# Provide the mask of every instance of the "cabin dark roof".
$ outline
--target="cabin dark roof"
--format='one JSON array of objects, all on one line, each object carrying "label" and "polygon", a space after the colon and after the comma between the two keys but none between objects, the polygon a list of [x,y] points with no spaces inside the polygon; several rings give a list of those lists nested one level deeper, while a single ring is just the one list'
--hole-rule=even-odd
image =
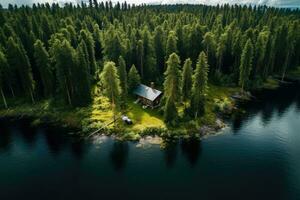
[{"label": "cabin dark roof", "polygon": [[162,93],[161,91],[157,90],[142,84],[140,84],[134,91],[133,93],[137,95],[147,99],[151,101],[153,101],[159,97]]}]

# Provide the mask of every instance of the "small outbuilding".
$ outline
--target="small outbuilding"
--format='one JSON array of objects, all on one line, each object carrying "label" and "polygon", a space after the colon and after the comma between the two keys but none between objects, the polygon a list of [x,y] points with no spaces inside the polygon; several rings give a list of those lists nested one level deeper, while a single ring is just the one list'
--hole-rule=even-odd
[{"label": "small outbuilding", "polygon": [[151,83],[151,87],[141,84],[136,88],[133,92],[137,97],[139,101],[140,102],[144,105],[149,106],[153,108],[159,105],[162,96],[162,92],[156,89],[154,89],[154,83]]}]

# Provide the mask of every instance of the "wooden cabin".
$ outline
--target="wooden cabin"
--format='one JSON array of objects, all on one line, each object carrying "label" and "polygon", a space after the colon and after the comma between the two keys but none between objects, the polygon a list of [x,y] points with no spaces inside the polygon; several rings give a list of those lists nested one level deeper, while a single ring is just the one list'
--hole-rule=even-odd
[{"label": "wooden cabin", "polygon": [[153,108],[159,105],[162,96],[162,92],[156,89],[154,89],[154,85],[155,84],[151,83],[151,87],[141,84],[135,89],[133,93],[136,95],[140,102],[144,105],[149,106]]}]

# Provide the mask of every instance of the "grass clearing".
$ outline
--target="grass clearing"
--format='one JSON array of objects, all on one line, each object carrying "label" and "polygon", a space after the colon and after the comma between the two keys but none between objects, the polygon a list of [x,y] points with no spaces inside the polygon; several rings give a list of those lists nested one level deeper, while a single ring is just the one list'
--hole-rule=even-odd
[{"label": "grass clearing", "polygon": [[152,110],[151,108],[143,109],[141,105],[139,104],[135,104],[133,99],[130,99],[128,103],[128,110],[126,114],[129,118],[133,120],[133,125],[130,126],[125,129],[129,130],[138,131],[142,131],[148,128],[166,128],[166,126],[163,120],[163,116],[159,114],[158,110],[156,109]]}]

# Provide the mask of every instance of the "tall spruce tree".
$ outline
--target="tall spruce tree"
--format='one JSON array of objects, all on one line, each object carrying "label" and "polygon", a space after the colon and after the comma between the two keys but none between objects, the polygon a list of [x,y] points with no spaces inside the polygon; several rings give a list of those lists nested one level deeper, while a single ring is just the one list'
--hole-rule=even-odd
[{"label": "tall spruce tree", "polygon": [[153,38],[148,28],[146,27],[145,26],[142,32],[143,50],[144,60],[143,58],[144,65],[143,63],[144,69],[144,76],[146,80],[150,81],[154,81],[154,79],[156,79],[157,68],[155,67],[156,61],[155,55],[153,42]]},{"label": "tall spruce tree", "polygon": [[243,50],[241,58],[240,71],[239,81],[239,85],[243,91],[246,86],[248,85],[250,73],[251,73],[253,60],[253,47],[252,43],[250,39],[248,39],[246,44]]},{"label": "tall spruce tree", "polygon": [[120,81],[120,84],[122,92],[121,94],[123,103],[125,103],[128,95],[128,89],[127,76],[126,65],[125,61],[121,55],[119,58],[118,66],[119,64],[118,69],[118,73]]},{"label": "tall spruce tree", "polygon": [[156,27],[154,35],[154,45],[156,56],[156,60],[157,60],[156,64],[159,70],[157,70],[161,73],[165,72],[164,71],[165,61],[165,43],[164,32],[161,26],[157,26],[159,27]]},{"label": "tall spruce tree", "polygon": [[170,31],[167,39],[166,50],[166,61],[172,53],[176,53],[177,55],[178,51],[177,44],[178,39],[176,35],[176,32],[172,31]]},{"label": "tall spruce tree", "polygon": [[120,100],[120,96],[121,92],[120,81],[117,71],[117,69],[114,62],[108,62],[106,63],[105,64],[102,72],[100,75],[100,79],[103,86],[104,92],[105,95],[109,98],[111,103],[114,108],[119,106]]},{"label": "tall spruce tree", "polygon": [[196,118],[204,114],[205,110],[205,104],[206,96],[208,88],[208,76],[209,66],[207,62],[207,58],[205,53],[202,51],[199,56],[195,71],[193,82],[192,92],[191,103],[191,108],[195,118]]},{"label": "tall spruce tree", "polygon": [[166,103],[164,107],[164,120],[167,124],[171,125],[175,125],[176,122],[178,118],[178,114],[176,106],[174,101],[171,96],[170,98],[167,98]]},{"label": "tall spruce tree", "polygon": [[82,39],[85,43],[87,48],[89,61],[90,67],[89,65],[89,70],[91,75],[94,76],[97,69],[97,64],[95,58],[95,42],[93,38],[91,33],[87,30],[81,30],[80,33],[81,41]]},{"label": "tall spruce tree", "polygon": [[42,82],[43,90],[44,97],[51,97],[54,93],[55,85],[54,80],[54,76],[52,68],[51,68],[49,55],[42,42],[43,41],[37,40],[34,45],[34,53],[35,63],[39,71],[39,74]]},{"label": "tall spruce tree", "polygon": [[182,96],[184,100],[185,100],[189,99],[191,95],[192,81],[193,68],[192,67],[192,62],[190,58],[189,58],[185,60],[183,68],[182,77]]},{"label": "tall spruce tree", "polygon": [[4,93],[3,89],[5,85],[5,78],[3,78],[9,74],[5,73],[7,72],[9,65],[8,67],[8,63],[5,55],[0,49],[0,89],[1,95],[5,108],[9,108],[8,107],[5,94]]},{"label": "tall spruce tree", "polygon": [[95,56],[97,60],[99,60],[103,58],[102,51],[103,51],[103,47],[101,37],[101,32],[99,28],[99,25],[97,24],[95,24],[93,28],[94,28],[93,35],[93,36],[95,43]]},{"label": "tall spruce tree", "polygon": [[74,85],[74,91],[73,104],[76,106],[87,106],[91,101],[91,79],[92,79],[89,71],[86,58],[85,51],[86,46],[84,41],[81,41],[76,50],[76,55],[77,61],[76,65],[72,68],[72,77]]},{"label": "tall spruce tree", "polygon": [[69,105],[73,105],[73,95],[75,87],[73,82],[75,78],[72,78],[72,72],[74,67],[76,67],[77,63],[76,56],[76,52],[74,48],[73,48],[68,40],[64,39],[63,41],[57,40],[53,43],[51,48],[53,49],[53,59],[55,63],[56,75],[58,82],[59,92],[63,98]]},{"label": "tall spruce tree", "polygon": [[164,95],[166,99],[170,99],[170,101],[178,102],[180,101],[181,87],[181,79],[180,64],[180,60],[179,56],[175,53],[172,53],[169,57],[168,61],[167,62],[167,69],[164,74],[165,75],[164,88]]},{"label": "tall spruce tree", "polygon": [[144,79],[144,56],[145,52],[144,54],[143,41],[141,40],[140,39],[137,43],[137,57],[139,58],[137,58],[139,70],[141,75],[142,79]]},{"label": "tall spruce tree", "polygon": [[128,76],[128,87],[130,91],[130,92],[136,88],[141,82],[141,78],[135,66],[136,65],[132,65],[132,66],[129,71]]},{"label": "tall spruce tree", "polygon": [[32,74],[31,66],[28,58],[26,52],[23,47],[20,43],[18,39],[16,41],[14,38],[10,37],[8,40],[7,47],[7,57],[9,65],[14,67],[16,74],[17,72],[17,77],[19,81],[19,86],[20,86],[23,93],[27,96],[31,98],[32,103],[35,103],[34,94],[34,82]]}]

